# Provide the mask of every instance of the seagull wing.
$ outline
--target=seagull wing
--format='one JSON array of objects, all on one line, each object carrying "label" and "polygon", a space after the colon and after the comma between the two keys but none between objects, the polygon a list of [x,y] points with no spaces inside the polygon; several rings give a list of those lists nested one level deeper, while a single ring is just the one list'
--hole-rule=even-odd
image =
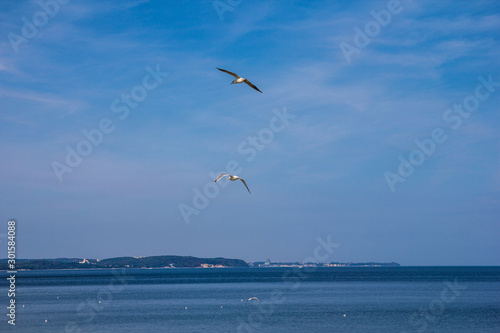
[{"label": "seagull wing", "polygon": [[249,192],[251,195],[251,193],[246,183],[243,179],[239,178],[243,183]]},{"label": "seagull wing", "polygon": [[234,77],[236,78],[234,79],[239,79],[240,77],[236,74],[234,73],[223,69],[217,68],[217,69],[221,71],[229,74],[233,76]]},{"label": "seagull wing", "polygon": [[222,174],[221,174],[216,178],[215,182],[216,182],[222,178],[223,177],[228,175],[230,174],[224,173]]},{"label": "seagull wing", "polygon": [[249,81],[248,81],[246,78],[244,82],[251,87],[256,90],[262,93],[262,91],[261,91],[254,85]]},{"label": "seagull wing", "polygon": [[259,302],[260,302],[258,298],[256,297],[253,297],[249,298],[246,302],[247,305],[249,301],[256,300]]}]

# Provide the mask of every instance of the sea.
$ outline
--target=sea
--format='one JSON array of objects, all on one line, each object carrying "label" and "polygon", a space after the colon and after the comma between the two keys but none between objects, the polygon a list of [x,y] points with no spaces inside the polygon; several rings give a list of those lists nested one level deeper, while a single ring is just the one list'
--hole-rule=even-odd
[{"label": "sea", "polygon": [[[254,332],[500,332],[500,267],[312,267],[296,268],[277,267],[273,268],[200,268],[49,270],[17,271],[14,282],[5,271],[0,272],[0,332]],[[12,311],[11,300],[16,307]]]}]

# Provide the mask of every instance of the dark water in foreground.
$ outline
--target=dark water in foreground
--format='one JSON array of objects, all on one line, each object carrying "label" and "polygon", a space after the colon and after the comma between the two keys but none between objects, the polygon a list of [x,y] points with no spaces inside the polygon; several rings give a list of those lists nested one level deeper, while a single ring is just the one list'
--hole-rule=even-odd
[{"label": "dark water in foreground", "polygon": [[[340,268],[292,269],[288,268],[162,269],[32,271],[18,272],[16,282],[16,326],[8,324],[8,284],[6,272],[0,272],[0,332],[500,332],[500,267],[396,267],[392,268]],[[258,297],[260,301],[244,302],[251,297]]]}]

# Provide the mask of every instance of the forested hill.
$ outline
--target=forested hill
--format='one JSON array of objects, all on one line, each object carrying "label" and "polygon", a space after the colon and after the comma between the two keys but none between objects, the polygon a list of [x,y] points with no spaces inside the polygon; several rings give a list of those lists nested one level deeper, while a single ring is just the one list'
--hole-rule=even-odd
[{"label": "forested hill", "polygon": [[[75,269],[98,268],[150,268],[173,267],[233,267],[249,267],[245,261],[238,259],[214,258],[200,258],[189,256],[181,256],[168,255],[164,256],[136,257],[119,257],[99,260],[99,259],[68,258],[48,259],[16,259],[15,270],[28,269],[34,270],[39,269]],[[7,259],[0,259],[0,270],[9,270]]]}]

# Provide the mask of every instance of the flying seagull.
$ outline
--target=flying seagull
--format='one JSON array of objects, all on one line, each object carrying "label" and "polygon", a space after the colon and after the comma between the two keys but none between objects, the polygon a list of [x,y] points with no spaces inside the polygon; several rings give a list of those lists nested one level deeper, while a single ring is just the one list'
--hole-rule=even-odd
[{"label": "flying seagull", "polygon": [[244,82],[245,83],[254,89],[262,93],[259,89],[248,80],[245,78],[243,78],[234,73],[223,69],[217,68],[217,69],[221,71],[229,74],[233,76],[236,79],[230,84],[235,84]]},{"label": "flying seagull", "polygon": [[260,302],[258,298],[256,297],[252,297],[250,298],[246,301],[246,305],[249,301],[256,300],[259,302]]},{"label": "flying seagull", "polygon": [[238,180],[238,179],[242,181],[245,186],[250,194],[252,194],[251,193],[245,181],[241,178],[235,175],[232,175],[225,173],[221,174],[220,174],[215,181],[215,183],[221,179],[221,178],[225,176],[230,176],[226,179],[233,181]]}]

